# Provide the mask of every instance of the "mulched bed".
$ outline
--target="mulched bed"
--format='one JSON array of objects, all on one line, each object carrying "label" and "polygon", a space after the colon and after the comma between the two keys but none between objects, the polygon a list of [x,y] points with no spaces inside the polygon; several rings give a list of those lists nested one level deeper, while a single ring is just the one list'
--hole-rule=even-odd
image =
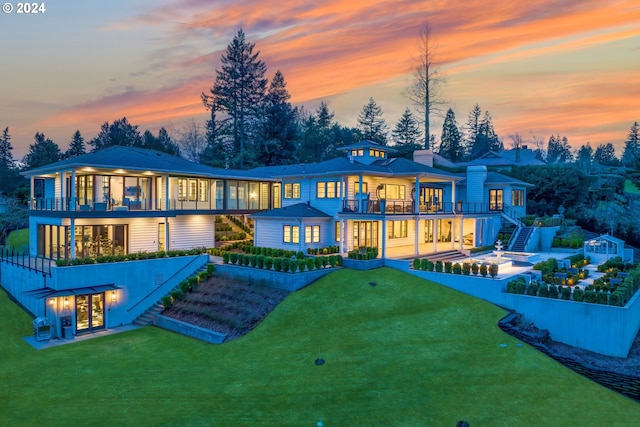
[{"label": "mulched bed", "polygon": [[228,335],[226,341],[242,336],[255,328],[290,292],[261,285],[214,276],[197,286],[195,290],[185,295],[183,299],[174,303],[170,309],[164,310],[163,315]]}]

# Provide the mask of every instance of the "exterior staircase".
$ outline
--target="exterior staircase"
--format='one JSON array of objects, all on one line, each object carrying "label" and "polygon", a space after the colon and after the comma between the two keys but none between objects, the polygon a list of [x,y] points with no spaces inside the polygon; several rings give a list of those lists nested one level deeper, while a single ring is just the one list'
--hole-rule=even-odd
[{"label": "exterior staircase", "polygon": [[[132,322],[134,325],[141,326],[145,326],[152,325],[156,317],[164,311],[164,307],[162,303],[162,296],[160,299],[139,316]],[[202,271],[206,271],[208,263],[193,273],[193,275],[196,275]],[[179,285],[170,290],[166,295],[170,295],[174,290],[179,289]]]},{"label": "exterior staircase", "polygon": [[457,250],[449,250],[451,251],[435,252],[437,253],[428,254],[424,257],[433,262],[437,261],[448,262],[446,261],[453,262],[463,259],[468,258],[468,255],[464,254],[464,253]]},{"label": "exterior staircase", "polygon": [[524,252],[530,236],[532,232],[533,228],[532,226],[521,226],[519,231],[509,250],[515,252]]}]

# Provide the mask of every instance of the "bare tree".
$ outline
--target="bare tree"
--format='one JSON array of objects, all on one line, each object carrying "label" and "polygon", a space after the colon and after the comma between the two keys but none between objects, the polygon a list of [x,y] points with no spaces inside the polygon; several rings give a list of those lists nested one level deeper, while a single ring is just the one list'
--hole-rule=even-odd
[{"label": "bare tree", "polygon": [[515,149],[519,149],[523,147],[523,142],[522,138],[519,133],[514,133],[516,134],[511,134],[508,136],[511,140],[510,144],[511,148]]},{"label": "bare tree", "polygon": [[172,135],[172,139],[177,142],[184,157],[191,161],[199,163],[201,156],[207,145],[207,141],[204,128],[192,118],[179,128],[170,127]]},{"label": "bare tree", "polygon": [[439,71],[435,57],[437,47],[435,42],[431,35],[431,28],[427,20],[422,28],[418,40],[417,45],[418,55],[414,59],[416,64],[415,68],[413,84],[408,88],[408,97],[415,104],[418,111],[423,114],[424,128],[424,145],[425,149],[429,149],[431,135],[430,130],[430,115],[433,113],[442,113],[440,106],[444,104],[440,97],[440,87],[444,82],[444,78]]}]

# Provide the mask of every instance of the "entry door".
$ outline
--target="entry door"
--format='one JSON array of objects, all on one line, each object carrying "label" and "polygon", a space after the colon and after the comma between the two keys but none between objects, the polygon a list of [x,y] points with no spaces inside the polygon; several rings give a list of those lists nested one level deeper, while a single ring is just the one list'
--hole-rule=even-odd
[{"label": "entry door", "polygon": [[158,247],[157,251],[164,251],[166,246],[165,243],[165,223],[159,223],[158,226],[158,233],[157,237]]},{"label": "entry door", "polygon": [[76,331],[79,333],[86,332],[90,332],[96,329],[101,329],[105,327],[104,320],[104,293],[99,293],[95,294],[76,295]]}]

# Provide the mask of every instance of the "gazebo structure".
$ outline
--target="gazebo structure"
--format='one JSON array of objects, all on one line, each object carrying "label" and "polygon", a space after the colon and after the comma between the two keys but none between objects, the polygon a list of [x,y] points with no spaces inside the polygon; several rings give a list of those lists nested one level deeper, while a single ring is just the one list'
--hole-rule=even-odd
[{"label": "gazebo structure", "polygon": [[624,261],[633,262],[633,249],[625,249],[625,242],[622,240],[606,234],[584,242],[584,253],[585,257],[590,257],[592,263],[602,263],[612,258],[619,257]]}]

